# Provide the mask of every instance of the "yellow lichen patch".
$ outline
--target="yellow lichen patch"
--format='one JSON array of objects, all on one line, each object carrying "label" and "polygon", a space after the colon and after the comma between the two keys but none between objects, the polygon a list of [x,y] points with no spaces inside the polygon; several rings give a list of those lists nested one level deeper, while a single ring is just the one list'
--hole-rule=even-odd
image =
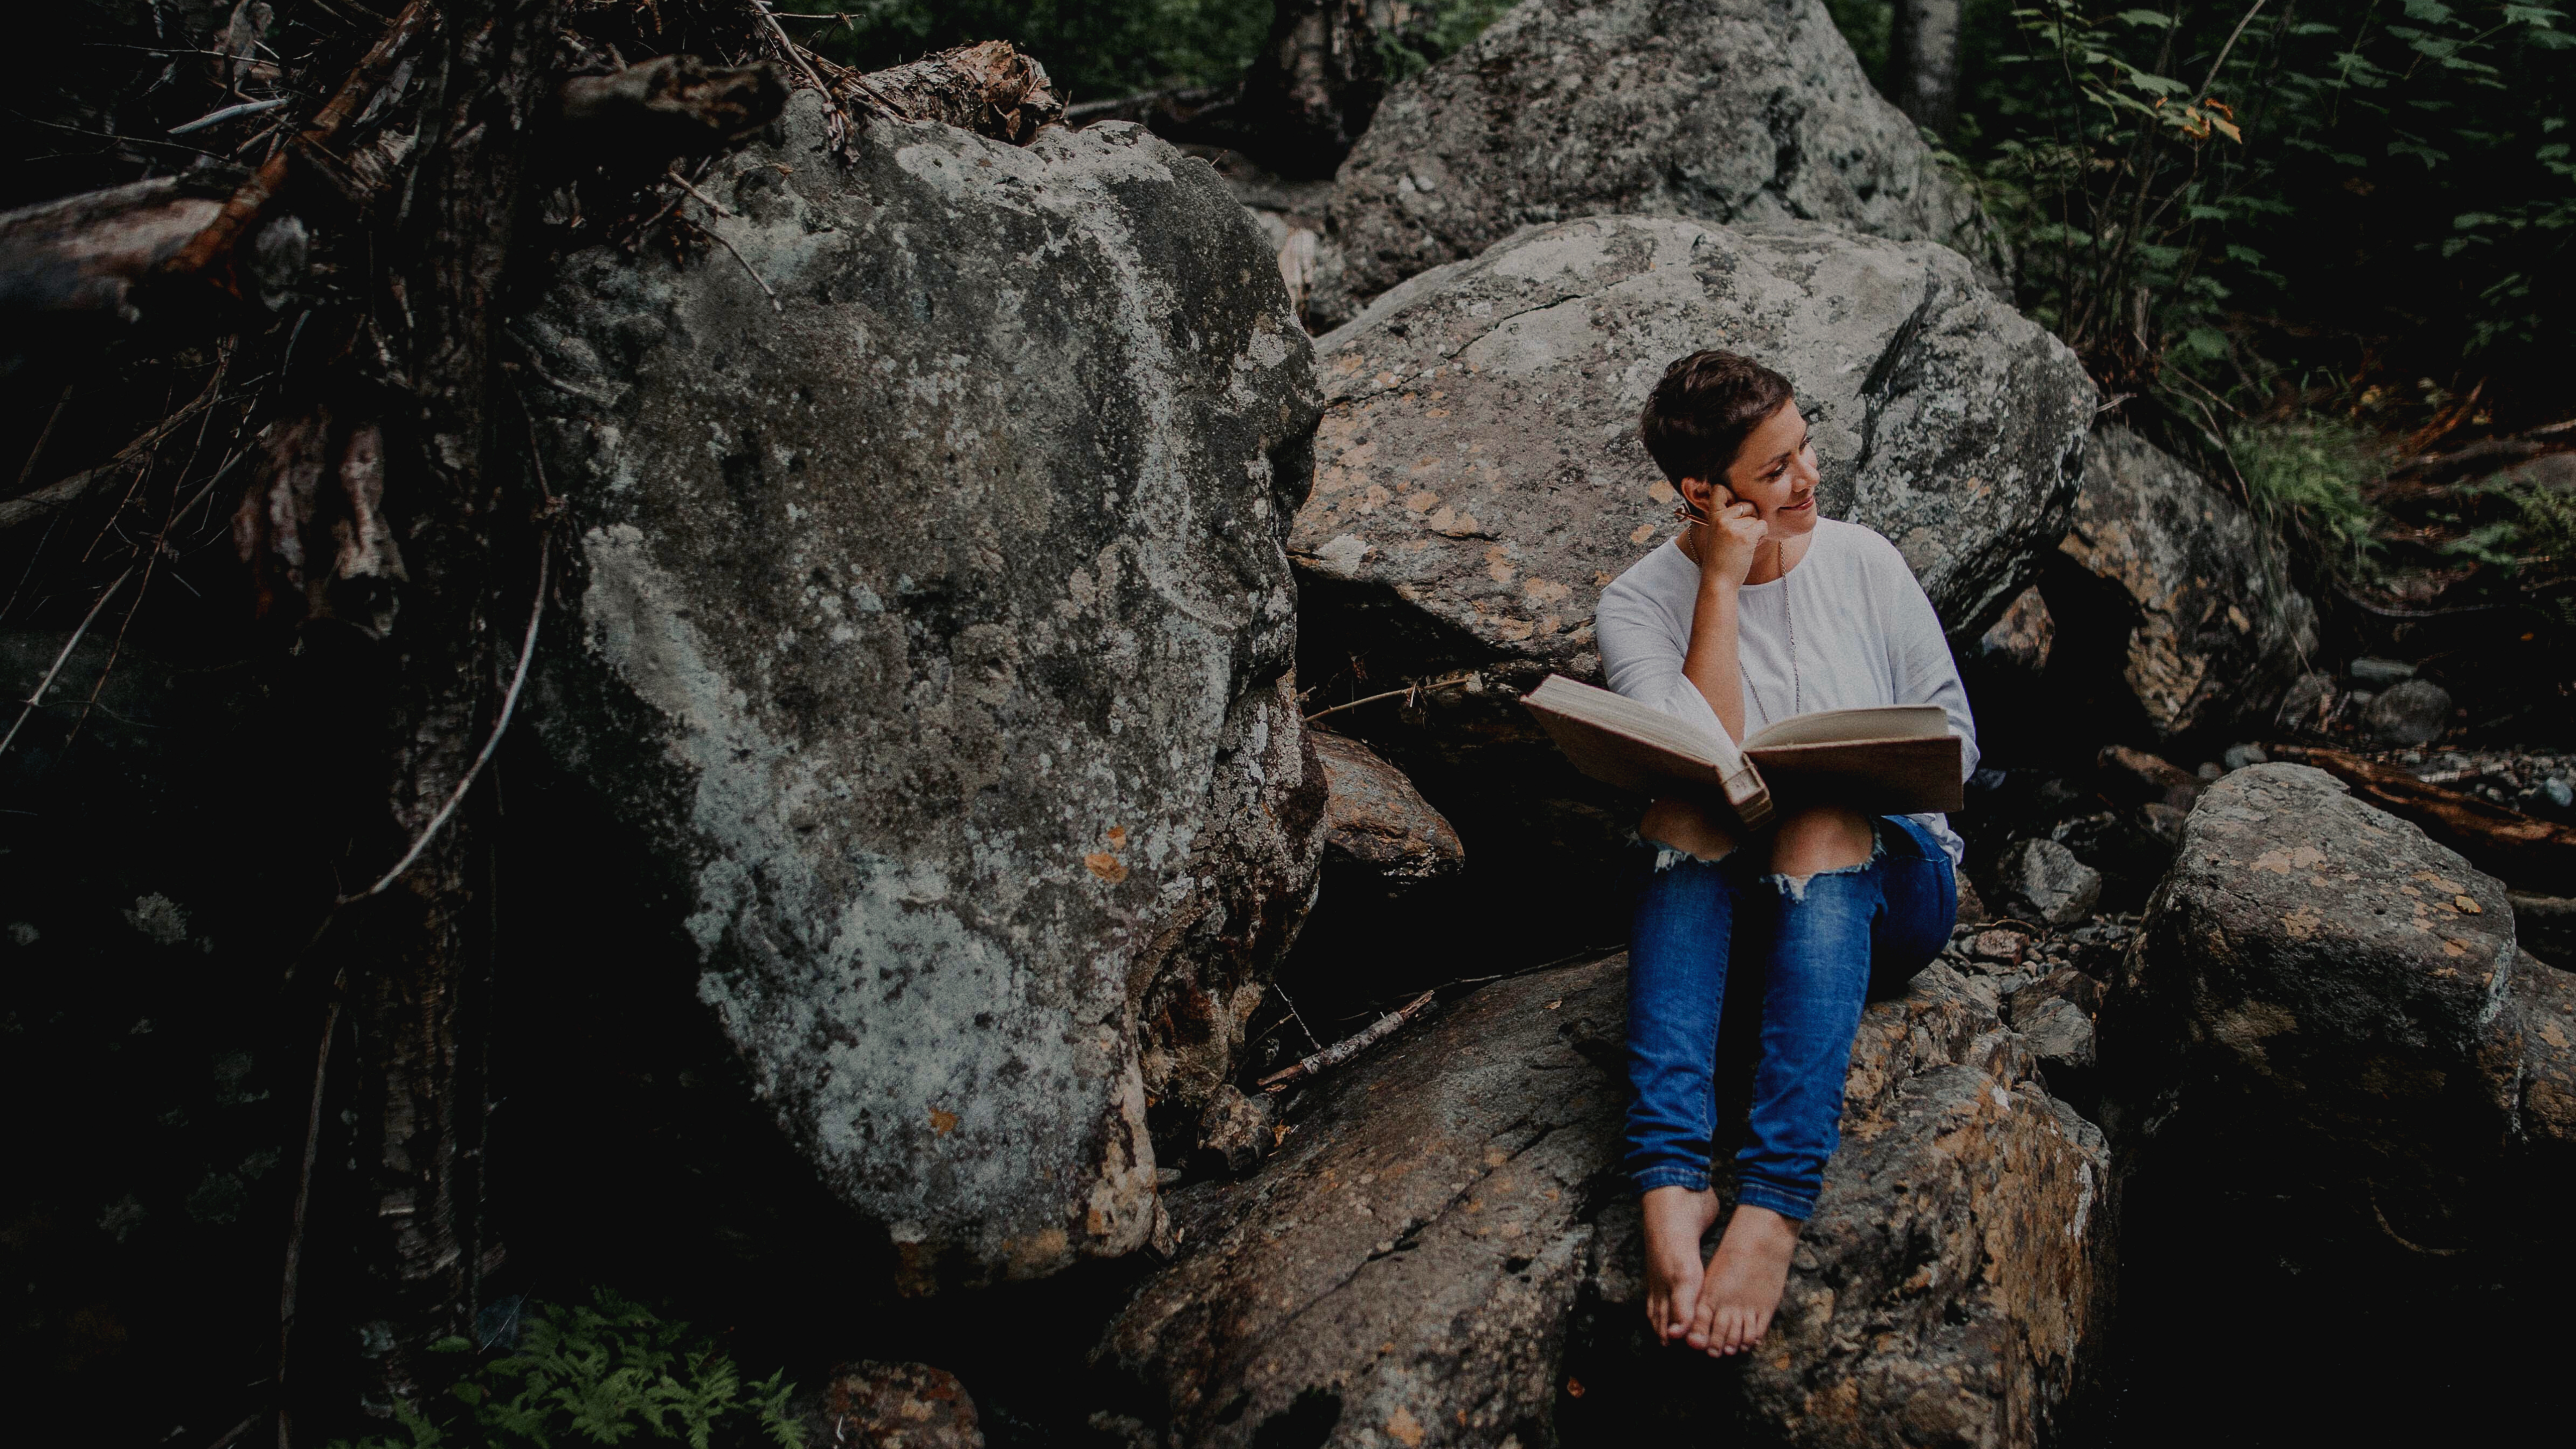
[{"label": "yellow lichen patch", "polygon": [[2467,944],[2456,940],[2444,940],[2443,945],[2443,951],[2446,956],[2453,957],[2461,957],[2467,955],[2470,949]]},{"label": "yellow lichen patch", "polygon": [[1128,833],[1125,827],[1113,825],[1107,828],[1104,833],[1104,839],[1111,850],[1122,850],[1127,843]]},{"label": "yellow lichen patch", "polygon": [[1388,1434],[1408,1449],[1418,1449],[1425,1437],[1425,1430],[1414,1414],[1407,1407],[1399,1406],[1385,1423]]},{"label": "yellow lichen patch", "polygon": [[1648,498],[1659,504],[1673,503],[1680,496],[1667,480],[1659,478],[1651,482],[1647,490]]},{"label": "yellow lichen patch", "polygon": [[2253,861],[2250,868],[2257,871],[2266,871],[2285,876],[2297,871],[2306,873],[2327,860],[2325,853],[2311,845],[2301,845],[2290,849],[2275,849],[2264,852]]},{"label": "yellow lichen patch", "polygon": [[1127,878],[1128,869],[1116,855],[1102,850],[1084,855],[1084,864],[1093,875],[1110,884],[1120,884]]},{"label": "yellow lichen patch", "polygon": [[1534,631],[1534,626],[1531,622],[1509,619],[1502,619],[1495,624],[1495,632],[1507,641],[1518,642],[1527,639]]},{"label": "yellow lichen patch", "polygon": [[1522,591],[1524,599],[1533,606],[1556,603],[1570,596],[1572,591],[1569,586],[1556,582],[1533,578],[1523,582]]},{"label": "yellow lichen patch", "polygon": [[932,1108],[929,1112],[929,1120],[935,1135],[944,1137],[955,1129],[960,1120],[956,1114],[939,1108]]},{"label": "yellow lichen patch", "polygon": [[2414,873],[2413,879],[2427,883],[2442,893],[2456,896],[2467,893],[2467,887],[2431,871],[2419,871]]},{"label": "yellow lichen patch", "polygon": [[1656,528],[1655,523],[1650,522],[1639,525],[1631,534],[1630,539],[1632,544],[1643,544],[1654,535]]},{"label": "yellow lichen patch", "polygon": [[1392,496],[1384,486],[1372,483],[1352,506],[1353,511],[1360,513],[1372,513],[1390,501]]},{"label": "yellow lichen patch", "polygon": [[2454,897],[2453,904],[2456,909],[2465,914],[2482,914],[2482,907],[2468,894],[2459,894]]},{"label": "yellow lichen patch", "polygon": [[1428,489],[1413,491],[1405,500],[1404,507],[1417,514],[1426,513],[1438,506],[1441,501],[1440,495]]},{"label": "yellow lichen patch", "polygon": [[2294,939],[2304,940],[2312,938],[2322,923],[2322,917],[2314,908],[2302,907],[2296,911],[2282,917],[2283,929]]}]

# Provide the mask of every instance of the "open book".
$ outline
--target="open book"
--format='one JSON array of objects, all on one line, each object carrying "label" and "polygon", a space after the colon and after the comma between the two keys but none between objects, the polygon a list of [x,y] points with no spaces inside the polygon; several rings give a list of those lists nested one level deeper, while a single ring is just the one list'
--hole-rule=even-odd
[{"label": "open book", "polygon": [[1900,705],[1809,712],[1753,732],[1740,750],[1721,732],[1710,732],[1641,702],[1553,674],[1522,700],[1580,771],[1606,783],[1650,796],[1688,798],[1757,831],[1772,819],[1775,791],[1791,804],[1838,803],[1876,815],[1956,811],[1963,802],[1960,744],[1938,705]]}]

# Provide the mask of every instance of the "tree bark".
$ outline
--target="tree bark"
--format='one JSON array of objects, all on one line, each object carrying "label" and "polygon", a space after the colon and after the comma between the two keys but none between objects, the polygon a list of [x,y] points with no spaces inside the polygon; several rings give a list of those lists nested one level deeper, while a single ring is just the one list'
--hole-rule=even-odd
[{"label": "tree bark", "polygon": [[1245,81],[1235,120],[1258,160],[1289,177],[1330,177],[1367,127],[1387,85],[1378,45],[1384,0],[1278,0],[1271,35]]},{"label": "tree bark", "polygon": [[1946,134],[1956,118],[1962,0],[1893,0],[1893,16],[1885,93],[1910,119],[1938,134]]},{"label": "tree bark", "polygon": [[[496,332],[505,313],[501,291],[532,159],[526,142],[558,93],[551,61],[558,0],[447,0],[434,53],[439,70],[423,114],[422,146],[389,234],[396,247],[378,317],[410,319],[399,346],[401,416],[387,417],[389,497],[402,516],[400,549],[411,565],[386,650],[387,745],[373,789],[388,805],[371,876],[422,836],[463,781],[494,715],[500,662],[491,605],[525,587],[500,569],[500,549],[531,537],[503,514],[507,451],[496,446]],[[483,1275],[498,1257],[484,1233],[482,1151],[486,1110],[483,1015],[489,999],[491,938],[484,834],[471,808],[460,811],[388,890],[349,903],[350,993],[366,1228],[358,1245],[364,1272],[354,1313],[366,1348],[361,1400],[377,1410],[433,1392],[442,1378],[430,1347],[443,1336],[473,1336]]]}]

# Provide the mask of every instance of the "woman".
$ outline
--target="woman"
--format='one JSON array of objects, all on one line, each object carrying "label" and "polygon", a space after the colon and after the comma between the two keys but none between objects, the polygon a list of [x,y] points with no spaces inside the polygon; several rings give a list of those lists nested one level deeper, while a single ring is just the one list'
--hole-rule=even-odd
[{"label": "woman", "polygon": [[[1963,847],[1942,816],[1872,817],[1836,805],[1785,809],[1772,830],[1743,840],[1683,800],[1656,800],[1638,828],[1657,859],[1634,916],[1630,954],[1628,1170],[1643,1200],[1651,1316],[1658,1337],[1724,1356],[1761,1340],[1781,1296],[1800,1224],[1810,1214],[1838,1134],[1844,1076],[1865,996],[1910,979],[1945,943],[1956,915],[1955,869]],[[1598,615],[1599,643],[1611,688],[1741,741],[1749,729],[1821,709],[1917,702],[1942,706],[1972,771],[1978,758],[1967,700],[1934,609],[1892,543],[1866,528],[1816,516],[1817,458],[1787,381],[1736,354],[1705,350],[1674,362],[1649,398],[1640,424],[1646,447],[1677,491],[1689,526],[1606,588]],[[1745,1145],[1736,1155],[1737,1205],[1716,1253],[1703,1267],[1698,1246],[1720,1211],[1711,1183],[1715,1042],[1730,969],[1760,980],[1760,1053]]]}]

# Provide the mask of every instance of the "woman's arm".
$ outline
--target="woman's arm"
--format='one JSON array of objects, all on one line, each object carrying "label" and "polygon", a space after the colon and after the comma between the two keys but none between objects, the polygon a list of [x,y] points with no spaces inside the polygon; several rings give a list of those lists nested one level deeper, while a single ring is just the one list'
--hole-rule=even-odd
[{"label": "woman's arm", "polygon": [[1880,599],[1895,704],[1938,704],[1948,717],[1951,732],[1961,737],[1963,776],[1975,773],[1980,757],[1969,700],[1935,608],[1897,549],[1882,540],[1885,550],[1874,588]]},{"label": "woman's arm", "polygon": [[1708,524],[1695,524],[1684,550],[1700,560],[1700,582],[1694,607],[1690,644],[1682,665],[1684,674],[1706,699],[1730,737],[1740,744],[1745,735],[1744,694],[1739,655],[1738,594],[1769,528],[1750,503],[1731,502]]}]

